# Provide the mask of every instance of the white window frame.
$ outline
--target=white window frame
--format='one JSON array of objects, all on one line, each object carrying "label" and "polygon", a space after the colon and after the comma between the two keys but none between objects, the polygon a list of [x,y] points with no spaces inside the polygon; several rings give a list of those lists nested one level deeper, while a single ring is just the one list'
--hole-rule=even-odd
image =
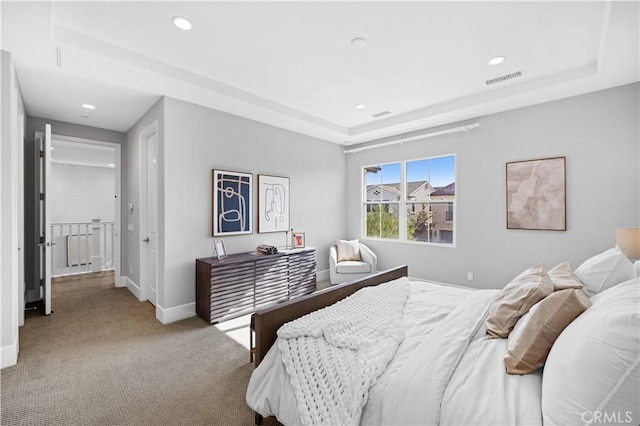
[{"label": "white window frame", "polygon": [[[457,171],[458,161],[456,153],[443,154],[406,160],[386,161],[362,166],[361,171],[361,209],[360,218],[361,226],[360,239],[384,242],[430,246],[449,248],[456,248],[457,244],[457,198],[459,190]],[[431,204],[442,204],[453,203],[453,240],[452,244],[409,240],[407,237],[407,221],[408,217],[407,210],[410,204],[415,204],[412,202],[408,202],[406,191],[407,186],[406,177],[406,165],[411,162],[427,160],[431,160],[445,157],[454,157],[454,171],[455,193],[453,200],[433,200],[428,202]],[[398,202],[378,202],[376,203],[367,201],[367,186],[366,177],[368,168],[376,167],[400,163],[400,168],[401,180],[400,184],[401,196]],[[366,212],[368,204],[399,204],[399,209],[398,216],[399,224],[398,229],[399,235],[398,239],[367,236]]]}]

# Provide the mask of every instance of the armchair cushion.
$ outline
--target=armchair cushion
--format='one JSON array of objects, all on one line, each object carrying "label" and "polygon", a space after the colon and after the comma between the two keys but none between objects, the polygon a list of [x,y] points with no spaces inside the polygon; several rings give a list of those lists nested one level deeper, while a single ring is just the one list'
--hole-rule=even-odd
[{"label": "armchair cushion", "polygon": [[[361,278],[371,274],[377,272],[377,256],[364,244],[358,243],[358,249],[360,257],[359,260],[339,261],[338,254],[338,239],[335,245],[330,246],[329,267],[330,280],[331,284],[337,284]],[[359,240],[354,240],[347,243],[357,242]]]},{"label": "armchair cushion", "polygon": [[336,273],[345,273],[349,274],[356,273],[368,273],[372,272],[372,266],[368,263],[360,261],[341,261],[336,266]]},{"label": "armchair cushion", "polygon": [[358,240],[340,240],[336,240],[337,254],[337,262],[348,261],[361,261],[360,249],[360,245]]}]

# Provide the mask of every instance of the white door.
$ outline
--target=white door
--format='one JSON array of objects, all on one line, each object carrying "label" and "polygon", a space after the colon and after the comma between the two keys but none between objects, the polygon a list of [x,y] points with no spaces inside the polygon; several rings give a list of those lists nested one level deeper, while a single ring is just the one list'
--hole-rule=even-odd
[{"label": "white door", "polygon": [[17,219],[18,223],[17,229],[18,235],[18,282],[19,290],[18,294],[19,300],[19,326],[24,325],[24,312],[25,302],[24,298],[25,292],[25,257],[24,218],[24,126],[25,114],[20,114],[18,121],[18,132],[17,173],[18,185],[17,183],[18,215]]},{"label": "white door", "polygon": [[43,295],[45,316],[52,313],[51,289],[51,267],[53,243],[51,236],[50,210],[48,204],[47,190],[50,186],[51,176],[50,177],[51,161],[51,126],[47,123],[45,126],[44,138],[42,139],[40,168],[41,167],[40,189],[41,229],[40,237],[42,250],[44,255],[42,261],[41,269],[42,271]]},{"label": "white door", "polygon": [[142,156],[143,166],[143,181],[141,186],[142,204],[141,220],[142,250],[143,254],[141,267],[142,277],[141,295],[143,300],[147,298],[153,305],[157,304],[157,270],[158,248],[157,239],[158,225],[157,221],[158,215],[158,145],[157,124],[155,123],[143,131],[141,136],[142,148],[145,155]]}]

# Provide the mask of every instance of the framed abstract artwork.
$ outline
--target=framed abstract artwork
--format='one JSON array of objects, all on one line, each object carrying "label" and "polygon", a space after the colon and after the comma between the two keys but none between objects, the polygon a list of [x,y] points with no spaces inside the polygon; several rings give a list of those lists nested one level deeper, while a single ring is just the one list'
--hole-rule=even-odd
[{"label": "framed abstract artwork", "polygon": [[289,178],[265,175],[258,175],[258,233],[285,232],[289,230],[290,215],[289,202]]},{"label": "framed abstract artwork", "polygon": [[213,169],[213,173],[212,196],[213,200],[212,221],[212,232],[214,236],[245,234],[251,234],[252,230],[253,216],[252,217],[253,200],[252,174],[237,172],[218,170]]},{"label": "framed abstract artwork", "polygon": [[544,230],[551,230],[562,231],[566,230],[566,174],[565,169],[566,161],[565,157],[550,158],[506,163],[506,205],[507,229]]}]

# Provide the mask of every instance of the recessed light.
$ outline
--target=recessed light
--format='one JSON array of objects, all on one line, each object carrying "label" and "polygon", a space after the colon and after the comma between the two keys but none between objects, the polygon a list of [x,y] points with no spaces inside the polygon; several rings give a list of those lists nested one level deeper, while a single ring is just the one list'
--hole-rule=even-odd
[{"label": "recessed light", "polygon": [[490,59],[488,63],[491,65],[497,65],[505,61],[506,57],[504,56],[498,56],[491,59]]},{"label": "recessed light", "polygon": [[94,105],[88,104],[82,104],[82,107],[86,109],[93,110],[97,109],[96,108]]},{"label": "recessed light", "polygon": [[187,19],[183,17],[177,16],[176,16],[172,18],[172,20],[173,24],[178,28],[182,30],[189,30],[193,27],[192,26],[191,22]]},{"label": "recessed light", "polygon": [[367,41],[365,38],[361,37],[357,37],[351,40],[351,45],[355,47],[364,47],[367,45]]},{"label": "recessed light", "polygon": [[365,108],[365,105],[363,104],[357,104],[353,107],[356,109],[360,110]]}]

